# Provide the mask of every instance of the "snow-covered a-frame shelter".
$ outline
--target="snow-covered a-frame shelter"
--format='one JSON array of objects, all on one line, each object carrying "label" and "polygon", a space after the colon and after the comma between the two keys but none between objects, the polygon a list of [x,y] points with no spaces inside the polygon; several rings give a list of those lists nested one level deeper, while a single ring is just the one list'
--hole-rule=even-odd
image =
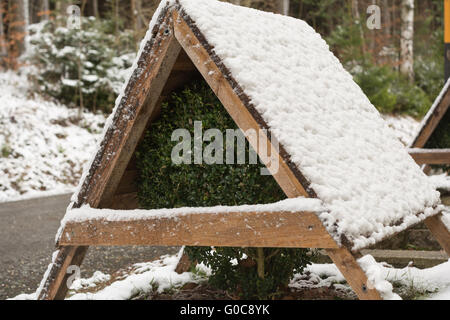
[{"label": "snow-covered a-frame shelter", "polygon": [[[441,212],[439,194],[382,119],[376,110],[330,50],[324,40],[306,23],[300,20],[211,0],[172,0],[161,3],[150,24],[149,32],[143,42],[131,75],[105,127],[103,139],[72,200],[57,236],[57,250],[38,290],[39,299],[58,299],[66,297],[67,266],[81,264],[89,245],[177,245],[324,248],[345,277],[360,299],[381,299],[381,295],[370,282],[356,260],[359,251],[422,221],[426,223],[443,247],[450,253],[450,233]],[[279,163],[279,168],[271,173],[289,199],[274,205],[152,210],[137,210],[135,191],[130,183],[136,176],[133,161],[134,150],[143,133],[157,115],[160,104],[166,94],[199,74],[204,78],[242,131],[266,129],[267,134],[259,138],[266,142]]]},{"label": "snow-covered a-frame shelter", "polygon": [[430,140],[434,140],[434,141],[444,138],[435,136],[440,134],[438,128],[442,126],[443,131],[448,128],[450,120],[450,79],[448,79],[444,86],[420,124],[419,129],[416,135],[410,145],[410,153],[417,163],[423,165],[423,167],[427,172],[430,164],[440,165],[450,165],[450,146],[446,145],[436,149],[430,149],[428,145]]}]

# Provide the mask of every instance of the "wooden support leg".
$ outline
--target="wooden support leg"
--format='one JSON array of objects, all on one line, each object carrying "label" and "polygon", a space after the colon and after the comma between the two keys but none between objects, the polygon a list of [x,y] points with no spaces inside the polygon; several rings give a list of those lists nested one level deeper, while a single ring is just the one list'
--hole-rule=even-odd
[{"label": "wooden support leg", "polygon": [[450,232],[442,220],[442,213],[439,214],[428,218],[424,221],[426,225],[431,232],[444,250],[446,251],[446,252],[450,257]]},{"label": "wooden support leg", "polygon": [[88,247],[72,246],[67,246],[65,247],[61,247],[57,255],[50,268],[50,270],[47,276],[44,280],[45,282],[42,287],[40,292],[37,293],[39,300],[63,300],[67,294],[68,288],[66,284],[67,280],[71,275],[66,272],[67,268],[72,265],[80,266],[87,252]]},{"label": "wooden support leg", "polygon": [[378,291],[368,284],[368,280],[366,275],[357,262],[354,256],[348,249],[344,248],[339,248],[337,249],[326,249],[327,253],[346,279],[349,284],[355,292],[360,300],[380,300],[382,299]]}]

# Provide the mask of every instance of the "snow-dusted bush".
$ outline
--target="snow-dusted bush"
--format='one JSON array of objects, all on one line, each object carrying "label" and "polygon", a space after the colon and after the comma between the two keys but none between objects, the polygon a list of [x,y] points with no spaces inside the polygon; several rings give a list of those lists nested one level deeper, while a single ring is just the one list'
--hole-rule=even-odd
[{"label": "snow-dusted bush", "polygon": [[[171,161],[172,148],[179,142],[170,140],[174,129],[185,128],[193,135],[194,129],[194,121],[202,121],[203,130],[217,128],[223,133],[228,129],[237,129],[236,125],[207,85],[197,83],[172,94],[168,101],[162,104],[160,117],[153,123],[138,149],[137,156],[140,180],[138,184],[138,193],[141,207],[149,209],[195,206],[262,204],[275,202],[287,198],[272,176],[260,175],[260,164],[176,164]],[[305,249],[280,248],[258,248],[218,247],[213,250],[209,247],[190,247],[185,250],[192,260],[210,267],[213,274],[208,278],[211,285],[231,292],[244,298],[262,299],[276,297],[288,284],[295,272],[300,272],[310,259]],[[235,145],[235,159],[238,152]],[[246,142],[246,155],[249,147]]]},{"label": "snow-dusted bush", "polygon": [[27,61],[33,65],[31,76],[39,91],[56,98],[66,104],[76,106],[82,105],[92,111],[99,110],[108,112],[114,104],[115,99],[122,85],[135,56],[133,38],[130,32],[123,31],[119,35],[115,35],[113,25],[108,20],[99,20],[92,17],[84,17],[82,20],[81,29],[70,29],[55,21],[43,22],[30,26],[30,49],[26,56]]}]

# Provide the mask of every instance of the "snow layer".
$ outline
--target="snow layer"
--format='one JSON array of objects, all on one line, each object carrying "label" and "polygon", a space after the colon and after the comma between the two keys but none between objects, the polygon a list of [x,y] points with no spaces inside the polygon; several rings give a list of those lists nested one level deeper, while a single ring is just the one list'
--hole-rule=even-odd
[{"label": "snow layer", "polygon": [[[372,256],[367,255],[357,260],[368,275],[369,280],[373,282],[376,277],[375,287],[383,289],[381,293],[384,299],[399,299],[398,295],[392,292],[392,283],[396,283],[408,289],[412,289],[418,293],[430,294],[421,298],[433,300],[437,299],[444,300],[450,300],[450,260],[437,266],[425,269],[419,269],[414,267],[396,268],[382,262],[376,262]],[[345,279],[335,264],[312,264],[307,267],[302,274],[298,274],[291,280],[290,287],[300,289],[311,287],[328,287],[332,286],[346,290],[351,290],[347,284],[344,284]]]},{"label": "snow layer", "polygon": [[[131,273],[114,281],[109,285],[95,293],[95,286],[110,280],[111,276],[96,272],[91,278],[75,280],[68,295],[73,294],[69,299],[76,300],[88,299],[93,300],[117,300],[130,299],[140,293],[148,293],[156,289],[159,293],[167,289],[178,288],[189,282],[199,283],[208,280],[190,272],[179,274],[174,272],[183,250],[180,250],[179,255],[164,256],[154,262],[139,263],[134,265]],[[430,294],[421,298],[430,299],[450,300],[450,260],[434,267],[425,269],[420,269],[413,267],[395,268],[385,263],[378,263],[369,254],[358,260],[359,263],[366,272],[371,283],[379,290],[385,299],[399,299],[398,295],[392,292],[392,282],[402,286],[407,290],[411,289],[419,293]],[[312,264],[307,266],[301,274],[295,274],[288,287],[295,289],[303,289],[326,287],[333,287],[351,297],[351,290],[342,274],[334,264]],[[36,293],[19,295],[11,299],[18,300],[29,300],[36,299]],[[197,265],[197,269],[202,271],[207,277],[211,274],[211,270],[203,265]],[[90,287],[94,293],[76,293],[77,289]]]},{"label": "snow layer", "polygon": [[[305,21],[211,0],[178,0],[182,8],[191,18],[250,99],[251,103],[262,116],[276,138],[291,156],[292,161],[308,179],[319,197],[330,211],[319,216],[338,242],[344,234],[356,250],[368,246],[435,213],[432,207],[439,203],[439,194],[418,167],[350,75],[331,52],[325,41]],[[415,215],[424,212],[420,217]]]},{"label": "snow layer", "polygon": [[393,131],[393,134],[401,141],[404,146],[409,146],[417,131],[417,129],[420,123],[415,119],[409,116],[405,116],[391,115],[382,114],[382,117],[388,125]]},{"label": "snow layer", "polygon": [[[199,280],[194,274],[187,272],[180,274],[176,273],[175,269],[179,260],[179,256],[164,256],[159,260],[152,262],[136,264],[134,272],[123,280],[116,281],[100,291],[96,293],[78,293],[71,296],[68,300],[123,300],[130,299],[140,293],[145,292],[151,292],[155,287],[157,292],[161,293],[165,290],[180,287],[186,283],[191,282],[198,282]],[[70,289],[76,289],[75,286]]]},{"label": "snow layer", "polygon": [[434,184],[436,189],[438,189],[450,191],[450,176],[449,176],[445,173],[443,174],[438,174],[429,176],[430,179],[433,184]]},{"label": "snow layer", "polygon": [[301,211],[320,212],[324,209],[319,199],[305,198],[291,198],[270,204],[258,205],[225,206],[203,207],[190,207],[167,209],[139,210],[122,210],[100,209],[93,209],[86,205],[80,208],[68,210],[62,222],[63,227],[68,222],[78,222],[94,220],[119,221],[127,221],[148,219],[155,218],[165,218],[181,216],[193,213],[202,214],[200,213],[213,214],[227,212],[273,212],[278,211],[297,212]]},{"label": "snow layer", "polygon": [[96,115],[84,112],[82,121],[76,121],[77,110],[45,100],[29,92],[29,83],[25,75],[12,72],[0,73],[0,202],[61,193],[72,192],[80,177],[82,172],[83,165],[88,159],[95,147],[95,141],[98,136],[105,119],[102,115]]}]

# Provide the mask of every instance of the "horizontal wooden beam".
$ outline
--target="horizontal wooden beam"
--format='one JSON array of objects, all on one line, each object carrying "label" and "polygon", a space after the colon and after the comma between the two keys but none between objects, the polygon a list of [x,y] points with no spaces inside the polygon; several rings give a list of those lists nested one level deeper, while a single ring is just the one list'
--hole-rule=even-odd
[{"label": "horizontal wooden beam", "polygon": [[428,149],[412,148],[407,150],[411,156],[419,165],[424,164],[450,164],[450,149]]},{"label": "horizontal wooden beam", "polygon": [[134,220],[114,221],[109,221],[104,218],[80,222],[67,222],[59,242],[60,246],[81,245],[119,246],[126,245],[148,245],[173,246],[186,245],[190,246],[259,247],[337,248],[337,244],[328,233],[315,213],[309,212],[233,212],[211,213],[194,213],[165,217],[151,216]]}]

